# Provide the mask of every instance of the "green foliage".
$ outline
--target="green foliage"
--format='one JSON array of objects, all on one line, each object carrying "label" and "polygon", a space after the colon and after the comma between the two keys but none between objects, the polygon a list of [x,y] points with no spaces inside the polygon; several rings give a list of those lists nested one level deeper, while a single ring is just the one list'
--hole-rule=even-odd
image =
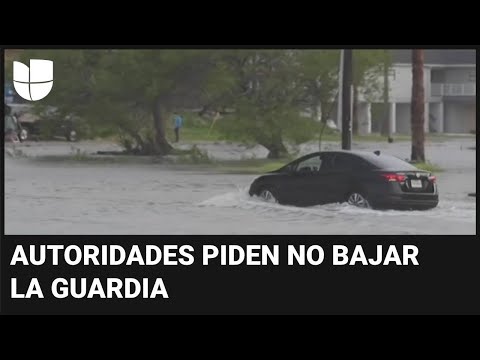
[{"label": "green foliage", "polygon": [[[219,131],[218,127],[214,127],[211,131],[209,127],[194,126],[196,127],[185,127],[181,129],[180,134],[180,142],[187,142],[191,143],[200,142],[214,141],[215,142],[229,140],[225,135]],[[173,130],[167,131],[167,137],[170,141],[174,141],[174,135]]]},{"label": "green foliage", "polygon": [[[234,86],[230,91],[233,96],[233,105],[237,112],[232,116],[226,116],[218,122],[218,127],[229,139],[244,141],[252,140],[267,147],[278,147],[285,139],[297,144],[313,139],[319,134],[321,127],[317,122],[320,118],[324,123],[331,115],[338,91],[339,50],[243,50],[231,51],[223,60],[227,63]],[[366,93],[378,90],[377,74],[382,68],[386,52],[373,50],[357,50],[355,54],[355,76],[357,83]],[[307,109],[312,116],[306,118],[299,115]]]},{"label": "green foliage", "polygon": [[196,145],[194,145],[191,151],[190,158],[194,164],[203,163],[211,163],[212,161],[209,156],[207,152],[205,151],[200,150]]},{"label": "green foliage", "polygon": [[419,169],[421,170],[428,171],[434,173],[442,172],[443,170],[442,168],[437,165],[433,164],[429,162],[412,162],[412,166],[413,165]]},{"label": "green foliage", "polygon": [[225,135],[226,139],[234,141],[238,141],[246,143],[253,141],[265,146],[274,142],[276,134],[281,133],[281,140],[288,140],[296,144],[303,143],[311,139],[316,130],[318,123],[314,122],[311,118],[301,117],[298,111],[291,109],[281,107],[266,113],[256,113],[251,106],[242,104],[238,109],[238,114],[227,116],[218,121],[216,129]]},{"label": "green foliage", "polygon": [[312,119],[305,119],[300,116],[302,105],[303,87],[298,78],[299,67],[296,52],[287,50],[234,50],[223,54],[224,71],[228,76],[230,88],[224,89],[229,98],[231,106],[235,109],[234,115],[227,115],[218,121],[218,128],[229,138],[244,141],[252,140],[270,149],[281,150],[285,138],[297,143],[309,140],[311,133]]},{"label": "green foliage", "polygon": [[184,164],[209,164],[213,163],[213,161],[209,156],[207,152],[200,149],[195,145],[188,151],[183,153],[183,155],[180,155],[177,161],[177,163]]},{"label": "green foliage", "polygon": [[386,50],[367,50],[363,49],[361,50],[355,50],[353,54],[353,82],[359,89],[367,99],[372,100],[379,97],[383,90],[383,81],[379,81],[383,75],[385,65],[390,66],[391,64],[391,58],[390,51]]},{"label": "green foliage", "polygon": [[[85,122],[86,136],[94,137],[114,135],[127,150],[148,153],[153,151],[158,136],[171,137],[171,111],[204,107],[208,109],[223,111],[223,115],[211,129],[213,121],[184,111],[185,123],[181,133],[188,137],[189,129],[208,129],[208,135],[214,134],[214,140],[221,139],[220,133],[230,140],[260,143],[281,157],[285,140],[297,144],[316,138],[321,128],[317,120],[326,121],[334,103],[338,87],[339,50],[243,50],[29,50],[22,53],[21,62],[33,58],[53,59],[55,79],[53,89],[46,99],[35,104],[37,113],[53,112],[59,117],[73,115]],[[355,63],[354,80],[366,93],[377,90],[376,76],[386,58],[386,52],[377,50],[356,50],[354,54]],[[153,110],[158,103],[162,107],[155,121]],[[234,110],[233,114],[224,114],[226,108]],[[312,116],[300,116],[304,111],[309,111]],[[46,123],[45,132],[54,131]]]},{"label": "green foliage", "polygon": [[[338,94],[338,80],[339,66],[340,50],[322,50],[317,49],[313,50],[297,50],[296,55],[298,59],[299,71],[299,76],[303,89],[303,96],[301,99],[304,105],[313,110],[313,115],[317,118],[321,115],[322,121],[326,121],[333,109],[332,104],[336,99]],[[321,114],[317,114],[318,107],[320,107]]]},{"label": "green foliage", "polygon": [[217,161],[214,165],[216,170],[221,173],[248,174],[263,174],[280,169],[285,165],[293,159],[287,158],[282,159],[271,160],[267,159],[245,159],[239,160]]}]

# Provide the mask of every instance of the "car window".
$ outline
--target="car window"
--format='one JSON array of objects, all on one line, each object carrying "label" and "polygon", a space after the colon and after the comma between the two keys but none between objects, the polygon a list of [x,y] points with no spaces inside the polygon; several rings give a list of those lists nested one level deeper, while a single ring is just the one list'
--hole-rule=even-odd
[{"label": "car window", "polygon": [[299,162],[296,167],[296,172],[317,172],[321,169],[322,161],[319,155],[315,155],[315,156],[308,158],[305,160]]},{"label": "car window", "polygon": [[419,169],[410,164],[405,161],[390,155],[381,155],[379,156],[375,155],[371,155],[368,160],[376,167],[379,169],[389,171],[415,171]]},{"label": "car window", "polygon": [[322,163],[321,170],[323,171],[333,169],[334,164],[333,162],[334,158],[334,154],[330,153],[324,153],[322,154],[321,155]]},{"label": "car window", "polygon": [[353,156],[348,154],[336,154],[334,161],[334,166],[336,170],[366,170],[372,167],[371,165],[361,158],[357,156]]}]

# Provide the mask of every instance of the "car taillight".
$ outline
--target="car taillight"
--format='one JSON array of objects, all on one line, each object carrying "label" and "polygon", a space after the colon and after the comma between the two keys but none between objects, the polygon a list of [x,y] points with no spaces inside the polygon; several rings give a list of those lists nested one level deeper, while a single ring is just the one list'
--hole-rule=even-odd
[{"label": "car taillight", "polygon": [[436,183],[436,176],[431,175],[431,176],[428,177],[428,180],[432,183]]},{"label": "car taillight", "polygon": [[389,174],[382,174],[382,176],[390,182],[401,182],[399,183],[405,182],[406,178],[406,176],[404,175],[392,173],[387,173]]}]

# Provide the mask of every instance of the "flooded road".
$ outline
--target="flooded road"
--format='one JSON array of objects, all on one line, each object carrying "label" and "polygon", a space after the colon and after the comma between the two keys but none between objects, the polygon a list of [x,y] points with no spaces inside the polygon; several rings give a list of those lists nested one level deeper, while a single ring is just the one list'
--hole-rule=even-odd
[{"label": "flooded road", "polygon": [[[426,151],[429,159],[446,171],[437,174],[441,201],[437,208],[427,211],[381,211],[355,208],[344,204],[335,204],[305,208],[300,208],[266,203],[248,196],[248,187],[255,175],[218,174],[206,171],[173,170],[160,165],[106,164],[98,163],[36,161],[29,158],[5,158],[5,234],[145,234],[157,235],[166,234],[376,234],[383,235],[406,234],[476,234],[476,198],[466,195],[476,191],[476,151],[467,149],[475,145],[475,138],[428,144]],[[220,144],[203,144],[203,148],[218,158],[225,154],[232,158],[241,158],[247,151],[261,158],[265,150],[260,148],[247,149],[239,146]],[[409,158],[410,143],[381,144],[354,144],[355,149],[384,151],[402,158]],[[22,149],[28,155],[41,152],[39,145]],[[301,153],[316,151],[316,144],[307,144],[300,149]],[[62,152],[62,145],[55,144],[56,153]],[[325,144],[325,148],[336,148],[335,144]],[[49,146],[45,145],[42,151],[48,152]]]}]

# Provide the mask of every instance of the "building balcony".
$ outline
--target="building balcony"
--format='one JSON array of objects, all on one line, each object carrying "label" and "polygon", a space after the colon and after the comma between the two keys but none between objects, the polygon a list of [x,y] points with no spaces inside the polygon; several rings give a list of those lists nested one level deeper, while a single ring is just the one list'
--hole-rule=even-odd
[{"label": "building balcony", "polygon": [[431,83],[431,96],[441,96],[439,97],[446,96],[450,97],[461,96],[476,96],[476,83],[461,83],[457,84],[451,83]]}]

